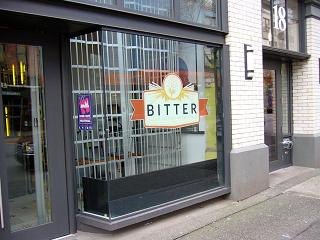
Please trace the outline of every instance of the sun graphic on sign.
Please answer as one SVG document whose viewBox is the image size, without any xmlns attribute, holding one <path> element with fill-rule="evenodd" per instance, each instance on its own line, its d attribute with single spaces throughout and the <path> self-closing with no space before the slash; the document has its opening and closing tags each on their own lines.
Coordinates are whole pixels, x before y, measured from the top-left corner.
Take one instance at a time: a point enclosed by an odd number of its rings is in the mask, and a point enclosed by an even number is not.
<svg viewBox="0 0 320 240">
<path fill-rule="evenodd" d="M 180 95 L 183 88 L 183 86 L 181 80 L 177 75 L 173 74 L 168 74 L 164 79 L 163 84 L 163 88 L 166 95 L 169 99 L 177 99 Z"/>
<path fill-rule="evenodd" d="M 154 90 L 158 92 L 158 97 L 168 100 L 173 100 L 177 99 L 180 100 L 187 97 L 189 93 L 194 91 L 194 87 L 192 83 L 191 83 L 184 87 L 183 86 L 181 79 L 178 75 L 177 75 L 173 73 L 166 75 L 166 77 L 164 78 L 162 86 L 159 86 L 159 85 L 155 83 L 151 83 L 149 87 L 150 90 Z"/>
</svg>

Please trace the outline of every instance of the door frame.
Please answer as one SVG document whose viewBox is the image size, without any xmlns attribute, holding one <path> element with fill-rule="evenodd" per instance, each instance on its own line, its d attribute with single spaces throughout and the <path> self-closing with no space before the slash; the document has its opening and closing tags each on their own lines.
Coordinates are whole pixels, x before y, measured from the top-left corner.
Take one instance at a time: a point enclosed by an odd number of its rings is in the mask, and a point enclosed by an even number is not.
<svg viewBox="0 0 320 240">
<path fill-rule="evenodd" d="M 71 231 L 69 225 L 70 219 L 67 193 L 66 159 L 64 131 L 64 117 L 62 95 L 62 80 L 60 46 L 61 40 L 60 35 L 46 32 L 42 33 L 34 33 L 31 31 L 22 30 L 0 29 L 0 43 L 6 43 L 21 44 L 38 46 L 42 46 L 42 54 L 43 70 L 45 78 L 45 87 L 44 91 L 45 105 L 46 133 L 47 154 L 48 160 L 50 184 L 51 214 L 52 222 L 47 224 L 42 225 L 16 232 L 11 233 L 10 228 L 10 218 L 8 206 L 8 187 L 6 183 L 6 163 L 4 153 L 4 126 L 3 117 L 0 117 L 0 163 L 2 167 L 0 169 L 0 175 L 2 182 L 2 197 L 4 221 L 4 229 L 0 229 L 0 238 L 6 240 L 17 240 L 22 239 L 26 240 L 37 239 L 49 239 L 66 235 Z M 1 87 L 0 90 L 0 109 L 3 109 L 2 97 Z"/>
<path fill-rule="evenodd" d="M 292 139 L 293 135 L 292 118 L 292 88 L 291 67 L 291 63 L 279 60 L 269 59 L 263 59 L 263 69 L 271 70 L 275 70 L 275 82 L 276 104 L 276 152 L 277 160 L 269 161 L 269 168 L 270 172 L 292 165 L 292 149 L 288 152 L 289 156 L 287 159 L 283 159 L 283 147 L 282 142 L 284 138 L 288 137 Z M 282 104 L 282 93 L 281 66 L 283 63 L 287 65 L 287 74 L 288 80 L 287 78 L 288 86 L 287 84 L 288 96 L 288 128 L 289 134 L 284 135 L 282 131 L 283 121 L 282 115 L 283 111 Z"/>
</svg>

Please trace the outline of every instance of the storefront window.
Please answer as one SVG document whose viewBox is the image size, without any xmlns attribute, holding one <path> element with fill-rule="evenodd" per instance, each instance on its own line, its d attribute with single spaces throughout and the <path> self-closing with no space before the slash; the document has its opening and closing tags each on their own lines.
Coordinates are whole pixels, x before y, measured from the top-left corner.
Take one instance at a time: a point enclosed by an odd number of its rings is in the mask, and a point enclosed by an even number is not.
<svg viewBox="0 0 320 240">
<path fill-rule="evenodd" d="M 217 1 L 211 0 L 181 0 L 180 3 L 180 16 L 181 20 L 207 25 L 214 26 L 218 25 L 217 24 Z"/>
<path fill-rule="evenodd" d="M 299 2 L 296 0 L 262 0 L 262 28 L 263 44 L 266 46 L 271 46 L 276 48 L 292 50 L 293 51 L 300 51 L 299 41 L 300 43 L 299 26 L 300 28 Z"/>
<path fill-rule="evenodd" d="M 272 46 L 272 26 L 271 15 L 270 0 L 263 0 L 262 3 L 262 27 L 263 41 L 263 45 L 270 46 Z"/>
<path fill-rule="evenodd" d="M 114 5 L 116 4 L 116 0 L 86 0 L 86 1 L 100 4 L 107 5 Z"/>
<path fill-rule="evenodd" d="M 113 8 L 117 8 L 123 10 L 123 8 L 129 11 L 138 12 L 148 15 L 158 16 L 175 20 L 180 21 L 187 22 L 200 25 L 204 25 L 214 27 L 218 27 L 218 17 L 217 19 L 219 8 L 218 6 L 220 1 L 216 0 L 159 0 L 155 1 L 151 0 L 124 0 L 120 1 L 114 0 L 77 0 L 80 2 L 92 4 L 98 6 L 109 7 L 111 4 Z"/>
<path fill-rule="evenodd" d="M 149 0 L 124 0 L 124 7 L 130 9 L 131 9 L 142 12 L 150 13 L 154 15 L 158 15 L 167 17 L 171 17 L 173 16 L 172 12 L 173 8 L 173 1 L 171 0 L 151 1 Z"/>
<path fill-rule="evenodd" d="M 287 20 L 286 22 L 287 16 L 286 5 L 285 0 L 274 0 L 273 3 L 273 46 L 277 48 L 279 48 L 286 49 L 287 47 L 286 43 L 287 33 Z"/>
<path fill-rule="evenodd" d="M 290 50 L 299 51 L 299 26 L 300 22 L 299 17 L 299 5 L 297 1 L 295 0 L 289 0 L 287 1 L 288 9 L 288 40 L 289 48 Z"/>
<path fill-rule="evenodd" d="M 82 36 L 71 40 L 72 70 L 74 109 L 75 162 L 77 175 L 79 211 L 87 212 L 110 218 L 118 217 L 220 187 L 224 185 L 223 126 L 221 63 L 220 49 L 215 47 L 138 35 L 107 31 L 103 31 L 100 36 L 96 33 Z M 79 130 L 78 101 L 79 95 L 91 95 L 92 125 L 90 130 Z M 136 118 L 132 100 L 142 101 L 146 104 L 144 119 Z M 148 98 L 150 90 L 160 94 L 155 98 Z M 200 113 L 194 122 L 191 115 Z M 198 100 L 192 104 L 194 97 L 200 101 L 197 108 Z M 201 105 L 206 106 L 202 110 Z"/>
</svg>

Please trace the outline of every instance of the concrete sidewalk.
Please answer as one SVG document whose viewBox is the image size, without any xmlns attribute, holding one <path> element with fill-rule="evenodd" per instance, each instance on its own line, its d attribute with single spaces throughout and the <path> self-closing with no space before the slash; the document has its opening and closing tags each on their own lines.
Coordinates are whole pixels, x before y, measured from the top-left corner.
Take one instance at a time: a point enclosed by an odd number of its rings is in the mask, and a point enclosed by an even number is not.
<svg viewBox="0 0 320 240">
<path fill-rule="evenodd" d="M 291 167 L 279 170 L 270 174 L 270 188 L 265 191 L 240 202 L 234 202 L 225 198 L 220 198 L 189 208 L 140 224 L 114 232 L 102 232 L 94 233 L 82 232 L 63 238 L 66 240 L 91 240 L 114 239 L 179 239 L 183 240 L 192 239 L 226 239 L 230 240 L 237 239 L 241 240 L 272 239 L 320 240 L 320 170 L 300 167 Z"/>
</svg>

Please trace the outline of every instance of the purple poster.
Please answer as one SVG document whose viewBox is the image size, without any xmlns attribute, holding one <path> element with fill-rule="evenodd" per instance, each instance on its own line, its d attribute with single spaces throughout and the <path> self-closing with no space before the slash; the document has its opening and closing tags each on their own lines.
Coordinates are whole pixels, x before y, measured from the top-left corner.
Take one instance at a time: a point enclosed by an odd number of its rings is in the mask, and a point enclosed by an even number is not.
<svg viewBox="0 0 320 240">
<path fill-rule="evenodd" d="M 93 125 L 92 110 L 91 95 L 89 94 L 79 94 L 78 97 L 78 129 L 81 130 L 91 130 L 93 129 Z"/>
</svg>

